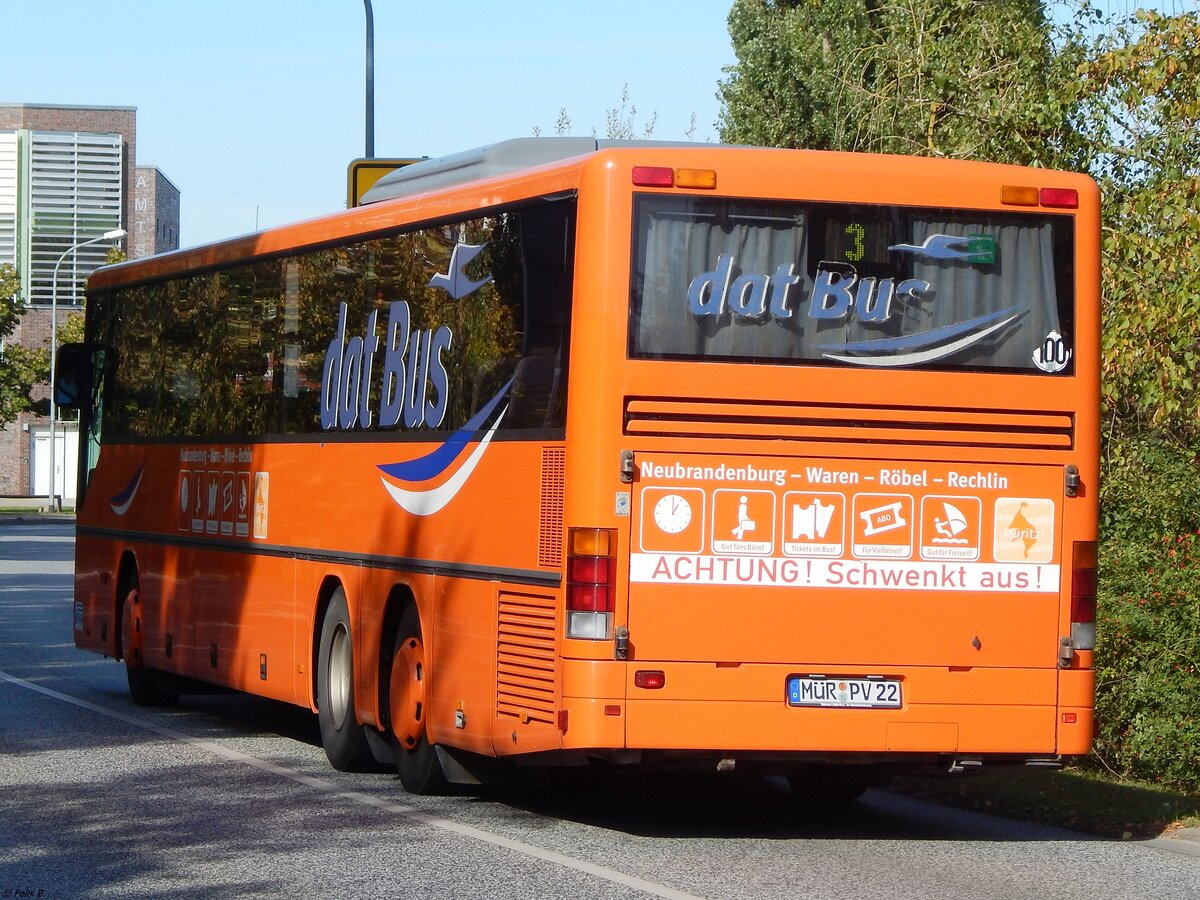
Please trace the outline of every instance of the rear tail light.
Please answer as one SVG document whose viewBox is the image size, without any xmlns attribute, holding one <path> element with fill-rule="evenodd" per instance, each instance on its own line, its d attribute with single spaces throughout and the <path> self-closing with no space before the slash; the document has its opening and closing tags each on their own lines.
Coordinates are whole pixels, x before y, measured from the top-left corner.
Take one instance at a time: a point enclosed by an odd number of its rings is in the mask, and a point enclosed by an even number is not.
<svg viewBox="0 0 1200 900">
<path fill-rule="evenodd" d="M 1097 544 L 1093 541 L 1078 541 L 1073 544 L 1073 557 L 1071 599 L 1071 637 L 1073 647 L 1077 650 L 1092 650 L 1095 646 L 1095 631 L 1097 584 Z"/>
<path fill-rule="evenodd" d="M 635 686 L 642 689 L 657 690 L 665 687 L 665 673 L 660 670 L 639 670 L 635 672 L 634 681 Z"/>
<path fill-rule="evenodd" d="M 568 536 L 566 607 L 567 615 L 567 638 L 605 640 L 610 638 L 615 599 L 616 534 L 614 530 L 594 528 L 570 528 Z"/>
</svg>

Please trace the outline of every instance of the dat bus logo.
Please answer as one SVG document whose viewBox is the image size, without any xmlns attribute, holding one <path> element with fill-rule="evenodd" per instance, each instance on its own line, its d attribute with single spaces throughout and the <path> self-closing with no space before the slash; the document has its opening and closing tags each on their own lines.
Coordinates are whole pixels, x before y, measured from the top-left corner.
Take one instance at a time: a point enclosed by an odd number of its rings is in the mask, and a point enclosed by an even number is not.
<svg viewBox="0 0 1200 900">
<path fill-rule="evenodd" d="M 688 311 L 698 318 L 720 319 L 728 313 L 735 321 L 752 322 L 793 319 L 797 312 L 788 293 L 803 280 L 792 263 L 782 263 L 770 274 L 749 272 L 733 277 L 736 264 L 733 254 L 720 254 L 713 270 L 696 276 L 688 286 Z M 824 358 L 859 366 L 900 367 L 935 362 L 960 352 L 1017 321 L 1026 309 L 1017 305 L 966 320 L 956 321 L 921 332 L 853 341 L 820 343 L 819 348 Z M 812 320 L 834 322 L 855 318 L 866 325 L 879 325 L 888 321 L 899 303 L 931 299 L 932 284 L 922 279 L 860 277 L 850 264 L 822 263 L 818 268 L 807 302 L 807 317 Z M 910 254 L 925 260 L 985 263 L 994 260 L 994 241 L 989 237 L 933 234 L 920 245 L 898 244 L 887 247 L 890 252 Z"/>
<path fill-rule="evenodd" d="M 445 324 L 434 329 L 412 329 L 410 305 L 404 300 L 390 303 L 388 323 L 383 347 L 379 389 L 378 428 L 390 428 L 400 424 L 406 429 L 424 428 L 437 429 L 443 422 L 448 408 L 448 373 L 443 355 L 450 350 L 454 333 Z M 364 334 L 347 337 L 348 303 L 340 303 L 337 330 L 326 352 L 320 401 L 322 429 L 371 428 L 375 418 L 371 403 L 375 363 L 381 349 L 377 330 L 378 310 L 369 313 Z M 468 277 L 464 269 L 487 246 L 457 243 L 451 253 L 447 272 L 432 275 L 427 287 L 443 289 L 456 301 L 470 295 L 492 281 L 492 275 L 478 280 Z"/>
<path fill-rule="evenodd" d="M 691 282 L 688 293 L 689 310 L 696 316 L 720 317 L 728 310 L 735 318 L 762 320 L 769 312 L 773 319 L 790 319 L 795 313 L 788 303 L 788 290 L 802 281 L 795 272 L 793 263 L 780 264 L 772 275 L 748 273 L 732 279 L 734 256 L 722 253 L 713 272 L 703 273 Z M 884 323 L 891 315 L 892 302 L 905 297 L 919 299 L 918 295 L 931 291 L 931 285 L 922 279 L 906 279 L 897 285 L 895 279 L 859 278 L 848 265 L 845 271 L 822 268 L 818 271 L 808 302 L 808 317 L 815 319 L 845 319 L 853 306 L 859 321 Z"/>
<path fill-rule="evenodd" d="M 450 349 L 453 338 L 452 330 L 444 325 L 434 329 L 410 329 L 411 315 L 407 301 L 393 301 L 390 305 L 387 330 L 382 349 L 379 398 L 378 427 L 387 429 L 402 422 L 405 429 L 440 427 L 446 413 L 448 402 L 448 375 L 442 354 Z M 343 301 L 339 308 L 337 331 L 328 348 L 324 364 L 321 394 L 321 425 L 326 430 L 372 427 L 374 416 L 370 401 L 376 360 L 380 353 L 380 341 L 377 330 L 378 310 L 368 316 L 364 335 L 346 336 L 348 305 Z"/>
</svg>

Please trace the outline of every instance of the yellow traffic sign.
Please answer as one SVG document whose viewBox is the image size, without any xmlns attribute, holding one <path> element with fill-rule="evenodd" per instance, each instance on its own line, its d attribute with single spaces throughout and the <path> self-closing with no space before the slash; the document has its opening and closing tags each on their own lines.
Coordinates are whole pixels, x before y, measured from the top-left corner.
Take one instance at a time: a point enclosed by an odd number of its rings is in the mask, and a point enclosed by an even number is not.
<svg viewBox="0 0 1200 900">
<path fill-rule="evenodd" d="M 348 182 L 347 205 L 351 208 L 361 205 L 363 195 L 382 178 L 389 173 L 401 167 L 422 161 L 423 158 L 360 158 L 352 161 L 348 167 Z"/>
</svg>

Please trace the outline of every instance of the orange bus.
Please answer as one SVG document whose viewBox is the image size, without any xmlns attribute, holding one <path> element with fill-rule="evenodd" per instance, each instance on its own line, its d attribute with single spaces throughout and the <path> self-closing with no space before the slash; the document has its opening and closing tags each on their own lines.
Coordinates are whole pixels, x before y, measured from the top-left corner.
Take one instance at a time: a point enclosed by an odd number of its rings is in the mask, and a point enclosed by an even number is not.
<svg viewBox="0 0 1200 900">
<path fill-rule="evenodd" d="M 346 771 L 394 761 L 406 789 L 424 793 L 524 765 L 701 766 L 790 776 L 795 787 L 851 795 L 901 767 L 960 771 L 992 763 L 1049 764 L 1089 750 L 1092 728 L 1098 453 L 1098 191 L 1086 176 L 962 161 L 699 145 L 624 144 L 568 138 L 516 140 L 413 165 L 382 179 L 361 207 L 289 227 L 101 269 L 90 280 L 85 341 L 60 352 L 58 400 L 80 410 L 82 434 L 74 611 L 75 644 L 124 661 L 135 703 L 166 702 L 201 681 L 313 709 L 331 764 Z"/>
</svg>

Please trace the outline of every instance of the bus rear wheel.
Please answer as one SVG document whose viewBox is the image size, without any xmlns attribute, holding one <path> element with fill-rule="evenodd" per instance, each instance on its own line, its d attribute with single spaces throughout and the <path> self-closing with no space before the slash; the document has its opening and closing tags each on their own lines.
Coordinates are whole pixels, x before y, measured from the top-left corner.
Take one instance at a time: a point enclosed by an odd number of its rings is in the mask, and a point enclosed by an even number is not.
<svg viewBox="0 0 1200 900">
<path fill-rule="evenodd" d="M 395 747 L 397 773 L 404 788 L 410 793 L 424 795 L 445 793 L 449 786 L 434 747 L 428 740 L 426 725 L 428 714 L 428 669 L 419 617 L 415 605 L 409 605 L 402 614 L 396 634 L 389 680 L 389 719 Z"/>
<path fill-rule="evenodd" d="M 340 771 L 356 772 L 369 770 L 374 763 L 363 727 L 356 719 L 353 694 L 354 678 L 353 643 L 345 591 L 339 586 L 333 594 L 323 619 L 318 652 L 317 706 L 322 745 L 331 764 Z"/>
<path fill-rule="evenodd" d="M 793 772 L 786 777 L 798 801 L 807 804 L 836 804 L 849 803 L 858 799 L 868 788 L 884 784 L 889 780 L 886 775 L 876 771 L 870 766 L 827 765 L 807 767 Z"/>
</svg>

